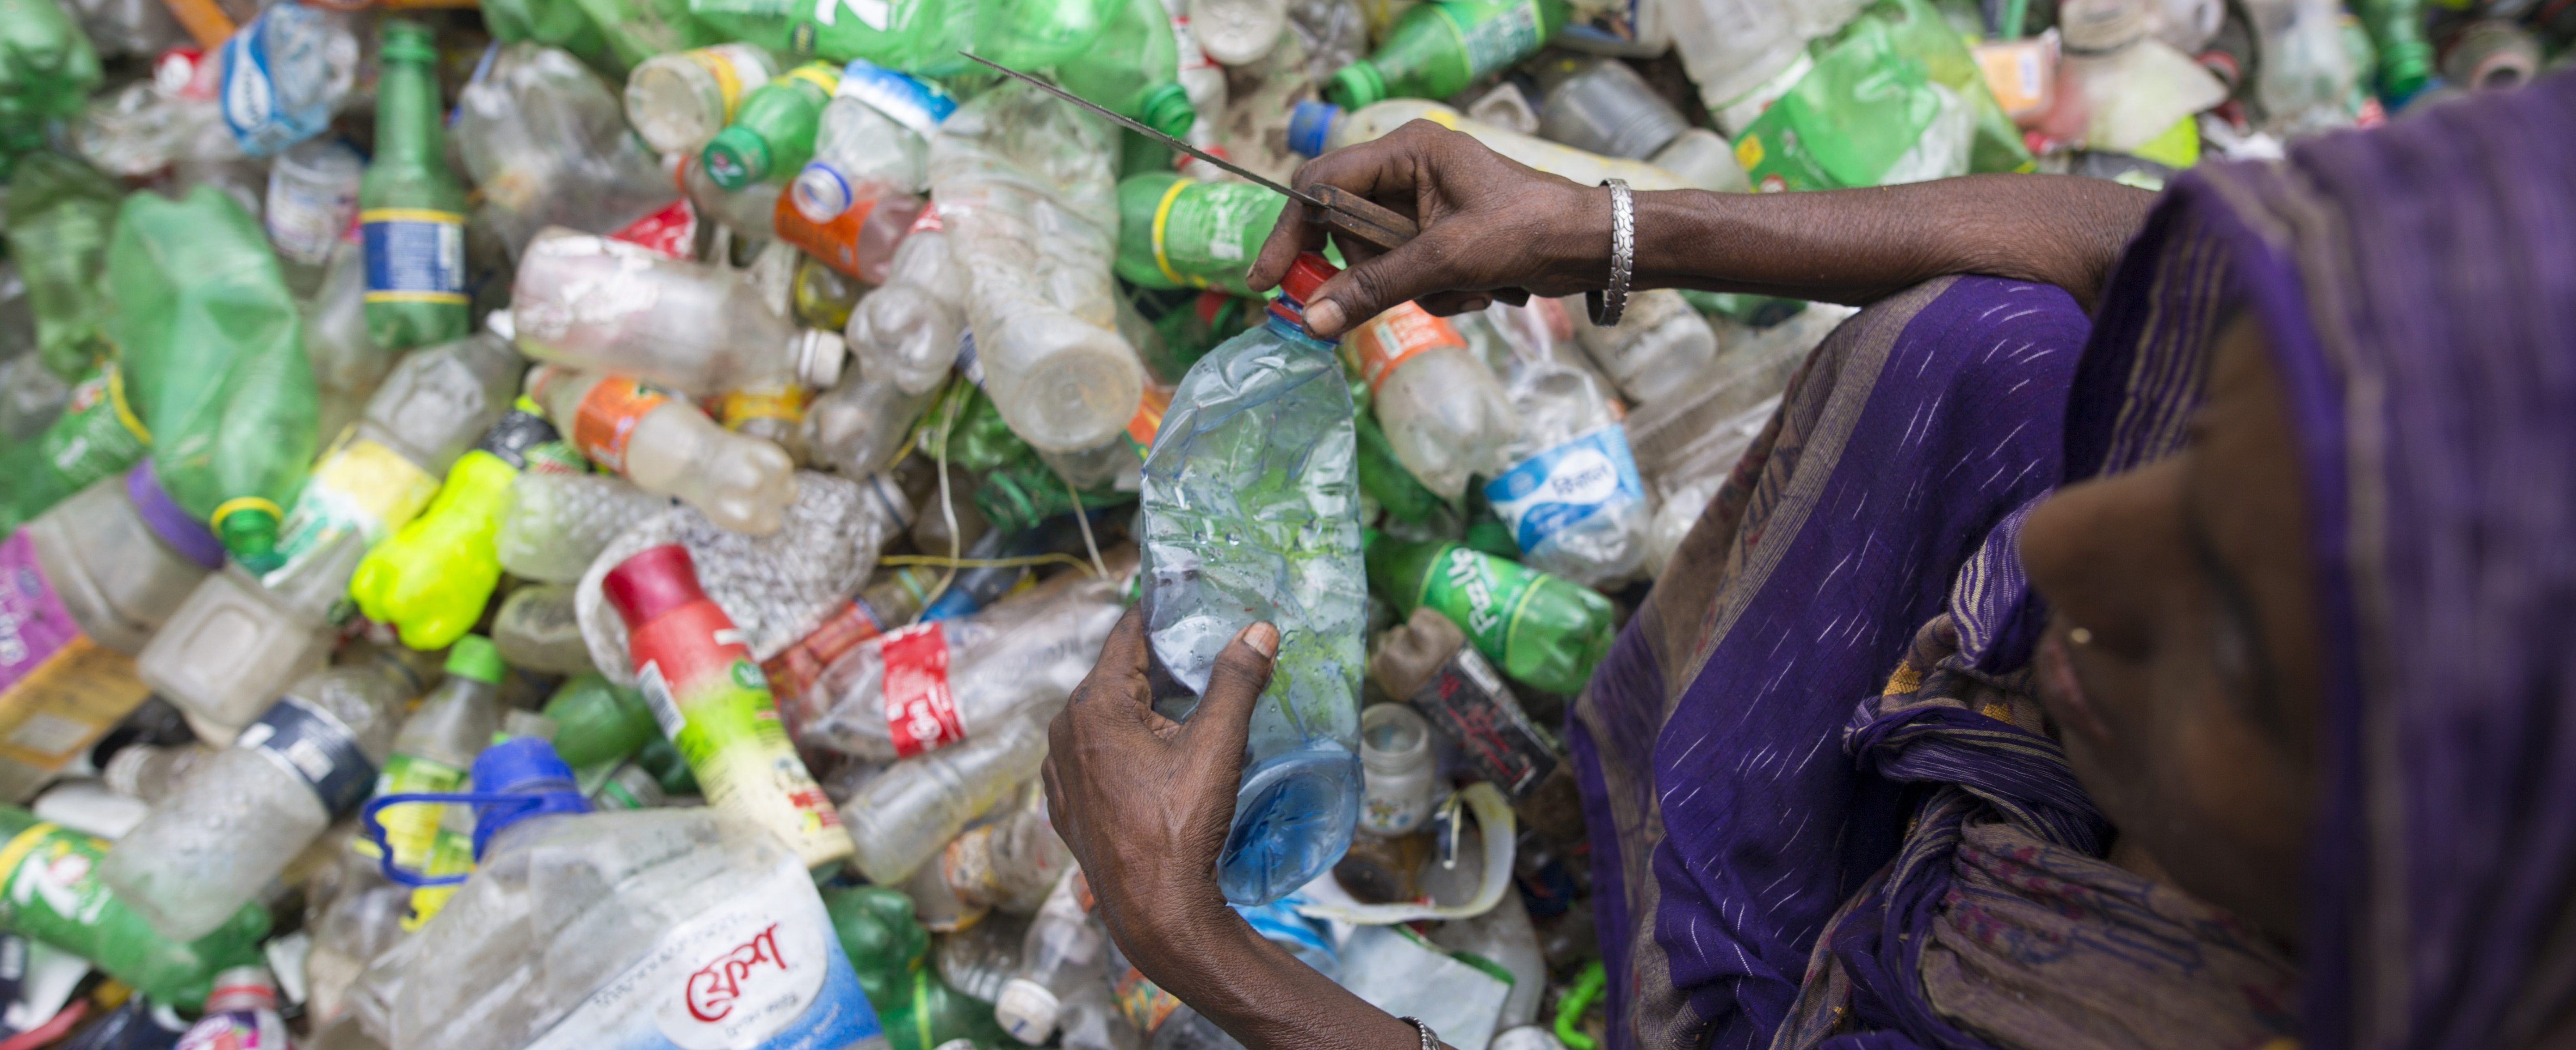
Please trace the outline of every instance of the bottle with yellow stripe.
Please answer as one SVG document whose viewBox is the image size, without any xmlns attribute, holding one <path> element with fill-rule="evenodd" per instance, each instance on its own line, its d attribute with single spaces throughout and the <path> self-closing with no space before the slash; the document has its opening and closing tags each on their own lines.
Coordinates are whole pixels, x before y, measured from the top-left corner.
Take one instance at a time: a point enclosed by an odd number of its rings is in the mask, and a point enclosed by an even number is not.
<svg viewBox="0 0 2576 1050">
<path fill-rule="evenodd" d="M 757 91 L 745 94 L 730 123 L 709 142 L 702 156 L 705 171 L 720 188 L 732 190 L 767 179 L 774 173 L 784 177 L 799 170 L 812 156 L 823 110 L 839 87 L 842 70 L 828 63 L 810 62 L 790 70 Z"/>
<path fill-rule="evenodd" d="M 1139 286 L 1158 289 L 1212 288 L 1243 296 L 1254 295 L 1243 279 L 1285 204 L 1285 198 L 1265 188 L 1241 182 L 1199 182 L 1168 172 L 1149 172 L 1119 182 L 1120 228 L 1117 274 Z"/>
<path fill-rule="evenodd" d="M 469 328 L 469 298 L 465 290 L 464 237 L 466 194 L 446 162 L 432 32 L 420 23 L 397 19 L 384 22 L 375 150 L 360 187 L 361 222 L 368 269 L 364 305 L 370 341 L 388 352 L 464 337 Z"/>
</svg>

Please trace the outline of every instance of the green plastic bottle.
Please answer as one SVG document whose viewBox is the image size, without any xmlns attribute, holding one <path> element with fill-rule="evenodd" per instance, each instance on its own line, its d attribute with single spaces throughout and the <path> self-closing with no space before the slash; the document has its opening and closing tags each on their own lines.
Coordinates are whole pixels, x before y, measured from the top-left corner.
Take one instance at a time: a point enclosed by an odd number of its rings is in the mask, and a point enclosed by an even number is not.
<svg viewBox="0 0 2576 1050">
<path fill-rule="evenodd" d="M 389 352 L 463 338 L 470 328 L 465 269 L 466 192 L 446 160 L 433 34 L 424 24 L 395 18 L 383 23 L 374 155 L 361 181 L 360 201 L 367 270 L 364 309 L 371 343 Z"/>
<path fill-rule="evenodd" d="M 1198 116 L 1178 78 L 1179 54 L 1169 15 L 1160 0 L 1120 0 L 1121 10 L 1091 47 L 1057 65 L 1058 80 L 1064 88 L 1176 138 L 1186 135 Z"/>
<path fill-rule="evenodd" d="M 551 741 L 564 761 L 578 771 L 623 761 L 662 735 L 645 697 L 636 690 L 616 685 L 594 671 L 567 679 L 547 701 L 541 713 L 556 724 L 556 732 Z"/>
<path fill-rule="evenodd" d="M 827 888 L 821 892 L 837 938 L 879 1019 L 892 1050 L 931 1050 L 961 1038 L 981 1047 L 1013 1046 L 994 1019 L 992 1006 L 948 988 L 928 965 L 929 933 L 916 919 L 913 903 L 902 892 L 884 887 Z"/>
<path fill-rule="evenodd" d="M 2360 0 L 2353 4 L 2378 55 L 2378 77 L 2380 94 L 2392 109 L 2402 105 L 2432 79 L 2436 51 L 2424 35 L 2425 19 L 2422 0 Z"/>
<path fill-rule="evenodd" d="M 245 905 L 218 929 L 191 942 L 176 942 L 156 932 L 149 921 L 119 900 L 95 873 L 110 847 L 107 842 L 43 821 L 23 807 L 0 804 L 0 928 L 78 955 L 156 1000 L 188 1010 L 200 1008 L 219 970 L 261 963 L 257 944 L 271 928 L 270 912 L 256 900 Z"/>
<path fill-rule="evenodd" d="M 313 463 L 318 446 L 318 395 L 303 341 L 303 319 L 263 228 L 231 195 L 212 185 L 198 185 L 179 202 L 151 193 L 133 193 L 123 203 L 108 256 L 109 290 L 117 307 L 105 330 L 120 348 L 130 402 L 151 436 L 158 476 L 172 501 L 213 528 L 236 554 L 273 550 L 282 504 L 291 501 Z"/>
<path fill-rule="evenodd" d="M 103 280 L 107 250 L 123 190 L 107 177 L 80 161 L 47 150 L 23 158 L 8 180 L 7 247 L 27 286 L 28 305 L 35 315 L 38 348 L 45 366 L 67 381 L 81 375 L 107 348 L 101 327 L 108 312 Z"/>
<path fill-rule="evenodd" d="M 1608 600 L 1592 589 L 1456 543 L 1408 542 L 1380 534 L 1369 537 L 1366 556 L 1371 589 L 1395 602 L 1399 616 L 1409 616 L 1416 607 L 1429 606 L 1458 624 L 1483 654 L 1513 678 L 1539 689 L 1571 695 L 1581 690 L 1613 641 L 1613 610 Z"/>
<path fill-rule="evenodd" d="M 64 7 L 53 0 L 0 0 L 0 126 L 19 131 L 41 128 L 48 119 L 76 115 L 102 77 L 101 62 L 89 39 Z"/>
<path fill-rule="evenodd" d="M 72 388 L 64 412 L 36 436 L 0 447 L 0 478 L 9 479 L 0 488 L 0 536 L 9 533 L 94 481 L 132 467 L 148 451 L 149 435 L 127 399 L 118 365 L 104 360 Z"/>
<path fill-rule="evenodd" d="M 811 158 L 822 112 L 837 89 L 842 71 L 827 62 L 810 62 L 790 70 L 742 99 L 731 122 L 708 143 L 701 157 L 708 176 L 723 190 L 737 190 L 769 177 L 774 171 L 793 175 Z"/>
<path fill-rule="evenodd" d="M 1021 70 L 1036 70 L 1071 62 L 1093 49 L 1126 9 L 1130 0 L 980 0 L 976 3 L 974 41 L 977 54 L 1005 66 Z"/>
<path fill-rule="evenodd" d="M 1118 184 L 1120 220 L 1116 274 L 1142 287 L 1160 289 L 1187 287 L 1219 289 L 1240 296 L 1256 295 L 1245 282 L 1246 273 L 1283 208 L 1286 199 L 1265 188 L 1241 182 L 1201 182 L 1168 172 L 1153 172 L 1129 177 Z"/>
<path fill-rule="evenodd" d="M 720 30 L 729 37 L 784 54 L 815 57 L 839 64 L 857 58 L 916 76 L 951 76 L 974 66 L 959 53 L 973 49 L 973 20 L 978 5 L 956 0 L 747 0 L 688 0 L 688 11 L 697 21 Z"/>
<path fill-rule="evenodd" d="M 1564 0 L 1434 0 L 1408 9 L 1389 30 L 1376 52 L 1335 72 L 1326 89 L 1333 103 L 1352 110 L 1389 97 L 1449 98 L 1481 78 L 1533 54 L 1566 22 L 1567 10 Z"/>
</svg>

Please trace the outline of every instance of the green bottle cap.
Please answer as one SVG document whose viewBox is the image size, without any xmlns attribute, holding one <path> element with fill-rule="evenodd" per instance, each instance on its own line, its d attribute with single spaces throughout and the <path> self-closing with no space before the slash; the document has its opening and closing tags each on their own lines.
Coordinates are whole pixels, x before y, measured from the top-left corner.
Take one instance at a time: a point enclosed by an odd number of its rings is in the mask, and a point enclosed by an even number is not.
<svg viewBox="0 0 2576 1050">
<path fill-rule="evenodd" d="M 1139 108 L 1140 119 L 1149 126 L 1173 138 L 1183 138 L 1193 126 L 1198 115 L 1189 100 L 1185 89 L 1178 82 L 1165 82 L 1148 90 Z"/>
<path fill-rule="evenodd" d="M 218 538 L 228 553 L 246 568 L 256 573 L 267 573 L 283 564 L 283 558 L 276 549 L 279 521 L 277 515 L 264 507 L 232 507 L 218 516 L 214 524 Z"/>
<path fill-rule="evenodd" d="M 408 20 L 395 19 L 383 22 L 381 54 L 382 58 L 427 62 L 434 62 L 437 58 L 434 32 L 424 24 Z"/>
<path fill-rule="evenodd" d="M 444 671 L 451 677 L 461 677 L 491 685 L 498 685 L 506 666 L 493 643 L 483 636 L 469 633 L 459 637 L 452 647 L 444 663 Z"/>
<path fill-rule="evenodd" d="M 717 186 L 728 191 L 740 189 L 768 175 L 772 160 L 769 145 L 765 138 L 750 128 L 735 124 L 720 131 L 704 150 L 703 161 L 707 173 Z"/>
<path fill-rule="evenodd" d="M 1386 90 L 1382 75 L 1374 65 L 1364 59 L 1346 65 L 1333 74 L 1326 89 L 1331 101 L 1346 110 L 1355 109 L 1371 104 L 1384 98 Z"/>
</svg>

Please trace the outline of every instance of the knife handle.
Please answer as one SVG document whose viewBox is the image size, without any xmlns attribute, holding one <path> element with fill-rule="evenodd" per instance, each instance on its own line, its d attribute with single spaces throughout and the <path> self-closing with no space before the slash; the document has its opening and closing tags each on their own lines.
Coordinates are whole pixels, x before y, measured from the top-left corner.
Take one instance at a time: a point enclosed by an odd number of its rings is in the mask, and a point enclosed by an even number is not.
<svg viewBox="0 0 2576 1050">
<path fill-rule="evenodd" d="M 1306 192 L 1322 202 L 1329 209 L 1319 220 L 1329 228 L 1355 238 L 1382 251 L 1393 250 L 1417 236 L 1420 230 L 1414 221 L 1352 193 L 1330 185 L 1316 184 L 1306 188 Z"/>
</svg>

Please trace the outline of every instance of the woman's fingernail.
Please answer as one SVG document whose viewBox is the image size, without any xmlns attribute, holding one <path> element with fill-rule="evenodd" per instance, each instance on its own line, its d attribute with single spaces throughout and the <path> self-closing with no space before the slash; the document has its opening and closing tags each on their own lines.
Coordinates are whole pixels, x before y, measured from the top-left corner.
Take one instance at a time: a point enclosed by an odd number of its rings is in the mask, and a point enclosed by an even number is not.
<svg viewBox="0 0 2576 1050">
<path fill-rule="evenodd" d="M 1278 646 L 1279 634 L 1274 626 L 1266 622 L 1260 622 L 1246 628 L 1241 637 L 1243 642 L 1266 658 L 1274 656 Z"/>
<path fill-rule="evenodd" d="M 1319 334 L 1338 333 L 1344 320 L 1343 310 L 1336 302 L 1326 299 L 1308 306 L 1305 311 L 1305 318 L 1309 329 Z"/>
</svg>

